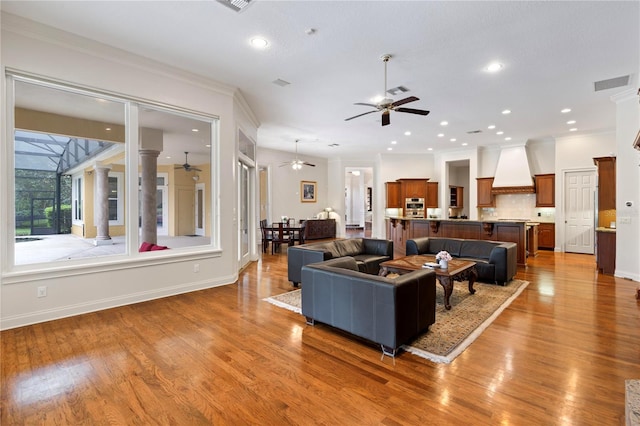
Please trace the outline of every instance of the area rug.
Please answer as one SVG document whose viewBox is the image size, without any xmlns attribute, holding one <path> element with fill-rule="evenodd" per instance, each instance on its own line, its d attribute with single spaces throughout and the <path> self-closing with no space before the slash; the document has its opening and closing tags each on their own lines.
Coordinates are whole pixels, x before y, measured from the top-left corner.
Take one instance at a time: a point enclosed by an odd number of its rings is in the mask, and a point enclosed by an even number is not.
<svg viewBox="0 0 640 426">
<path fill-rule="evenodd" d="M 515 279 L 504 287 L 490 284 L 477 283 L 473 286 L 477 292 L 473 295 L 469 294 L 467 282 L 456 283 L 450 299 L 452 310 L 445 310 L 443 302 L 444 296 L 442 286 L 436 284 L 436 322 L 430 327 L 428 332 L 420 336 L 410 343 L 401 347 L 406 351 L 438 363 L 450 363 L 472 343 L 517 297 L 526 287 L 529 282 Z M 301 289 L 293 291 L 264 299 L 264 300 L 278 306 L 301 314 Z"/>
</svg>

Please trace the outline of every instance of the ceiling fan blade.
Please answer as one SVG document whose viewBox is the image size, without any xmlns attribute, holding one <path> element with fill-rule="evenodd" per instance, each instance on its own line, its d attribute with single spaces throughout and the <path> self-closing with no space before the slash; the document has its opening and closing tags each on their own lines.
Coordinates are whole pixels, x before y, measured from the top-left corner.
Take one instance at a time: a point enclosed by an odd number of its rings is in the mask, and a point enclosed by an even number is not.
<svg viewBox="0 0 640 426">
<path fill-rule="evenodd" d="M 429 114 L 431 112 L 429 111 L 417 109 L 407 108 L 396 108 L 395 111 L 422 115 L 425 116 Z"/>
<path fill-rule="evenodd" d="M 193 171 L 200 172 L 203 170 L 194 167 L 190 167 L 186 170 L 189 171 Z"/>
<path fill-rule="evenodd" d="M 345 121 L 348 121 L 353 119 L 356 118 L 372 113 L 379 112 L 376 110 L 372 111 L 371 111 L 360 114 L 349 118 L 346 118 Z"/>
<path fill-rule="evenodd" d="M 390 113 L 388 109 L 382 113 L 382 126 L 385 126 L 390 124 Z"/>
<path fill-rule="evenodd" d="M 314 167 L 317 165 L 306 162 L 301 163 L 308 166 Z"/>
<path fill-rule="evenodd" d="M 419 100 L 420 99 L 414 96 L 412 96 L 393 102 L 390 107 L 394 107 Z"/>
<path fill-rule="evenodd" d="M 377 105 L 369 103 L 354 103 L 354 105 L 359 105 L 368 106 L 372 107 L 377 108 Z"/>
</svg>

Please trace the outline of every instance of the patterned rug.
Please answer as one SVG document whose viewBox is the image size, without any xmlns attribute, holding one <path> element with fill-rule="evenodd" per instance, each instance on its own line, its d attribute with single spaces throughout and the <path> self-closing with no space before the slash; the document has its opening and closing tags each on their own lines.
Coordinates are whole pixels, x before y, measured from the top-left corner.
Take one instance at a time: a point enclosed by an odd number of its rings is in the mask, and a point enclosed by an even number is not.
<svg viewBox="0 0 640 426">
<path fill-rule="evenodd" d="M 436 322 L 430 326 L 429 331 L 402 348 L 406 351 L 438 363 L 449 363 L 467 348 L 511 303 L 526 287 L 529 282 L 515 279 L 505 286 L 501 286 L 479 283 L 473 285 L 477 292 L 473 295 L 469 294 L 467 282 L 456 283 L 450 299 L 452 310 L 445 310 L 443 303 L 443 290 L 441 285 L 436 284 Z M 280 307 L 301 313 L 301 289 L 264 299 L 266 301 Z"/>
</svg>

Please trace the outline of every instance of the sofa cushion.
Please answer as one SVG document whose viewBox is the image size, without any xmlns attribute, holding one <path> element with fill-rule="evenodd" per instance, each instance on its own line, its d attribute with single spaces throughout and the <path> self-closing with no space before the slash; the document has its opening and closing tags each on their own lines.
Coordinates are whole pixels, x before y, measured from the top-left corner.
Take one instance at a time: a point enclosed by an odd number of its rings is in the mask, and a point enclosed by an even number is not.
<svg viewBox="0 0 640 426">
<path fill-rule="evenodd" d="M 459 256 L 469 258 L 476 259 L 489 260 L 490 254 L 494 247 L 498 245 L 497 243 L 487 241 L 477 240 L 462 240 Z"/>
<path fill-rule="evenodd" d="M 463 240 L 458 239 L 444 238 L 429 238 L 429 250 L 430 254 L 436 254 L 441 251 L 446 251 L 454 257 L 460 257 L 460 250 Z"/>
<path fill-rule="evenodd" d="M 362 239 L 345 239 L 345 240 L 334 241 L 335 250 L 338 252 L 338 256 L 334 257 L 353 256 L 362 253 L 364 250 L 363 243 Z"/>
</svg>

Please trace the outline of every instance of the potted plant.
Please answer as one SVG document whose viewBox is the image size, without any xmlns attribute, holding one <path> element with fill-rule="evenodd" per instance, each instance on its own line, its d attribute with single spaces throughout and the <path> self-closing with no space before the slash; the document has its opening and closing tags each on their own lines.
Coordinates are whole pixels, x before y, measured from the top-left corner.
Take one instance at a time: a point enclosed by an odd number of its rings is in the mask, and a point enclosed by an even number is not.
<svg viewBox="0 0 640 426">
<path fill-rule="evenodd" d="M 446 251 L 441 251 L 436 254 L 436 259 L 439 263 L 441 269 L 447 269 L 448 267 L 448 262 L 452 260 L 452 256 Z"/>
</svg>

